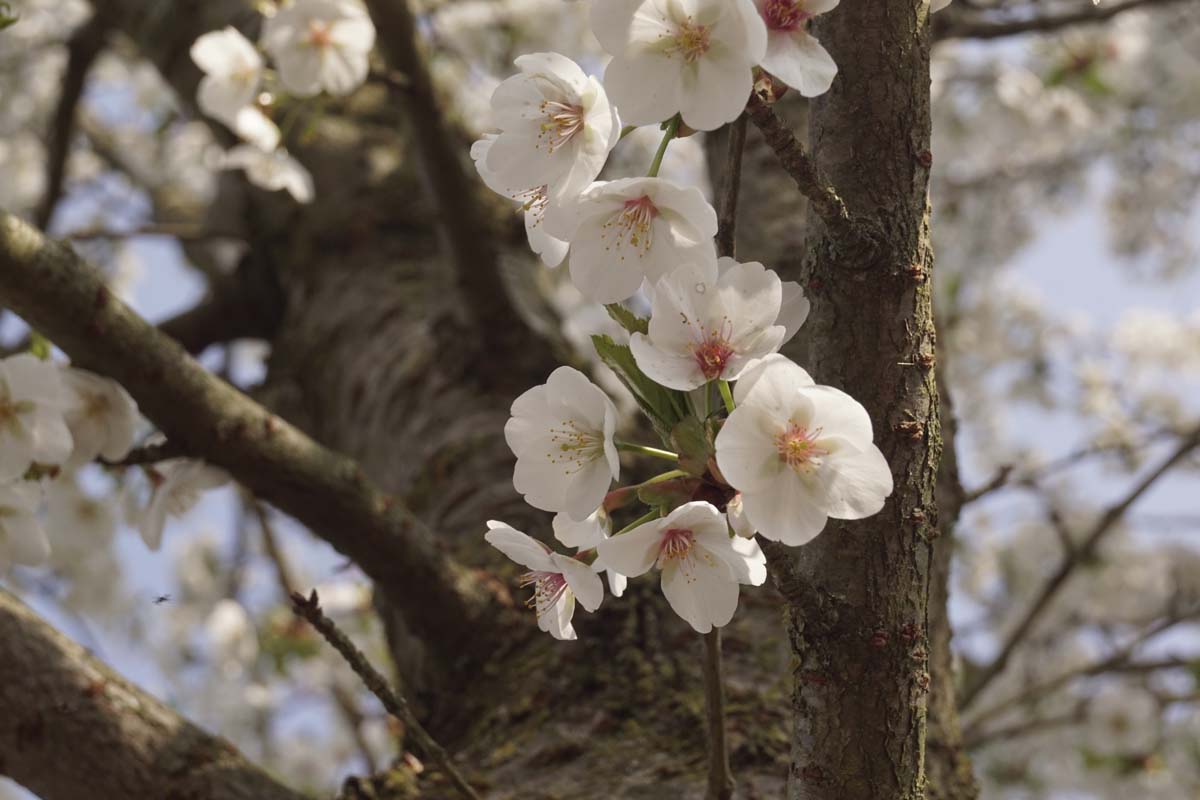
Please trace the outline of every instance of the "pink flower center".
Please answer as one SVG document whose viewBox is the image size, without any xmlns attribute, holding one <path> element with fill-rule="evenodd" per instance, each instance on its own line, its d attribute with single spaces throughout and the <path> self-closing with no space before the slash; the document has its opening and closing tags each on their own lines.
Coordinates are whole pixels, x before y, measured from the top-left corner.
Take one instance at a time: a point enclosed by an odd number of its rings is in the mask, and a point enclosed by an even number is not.
<svg viewBox="0 0 1200 800">
<path fill-rule="evenodd" d="M 548 613 L 565 593 L 568 589 L 566 581 L 562 574 L 546 571 L 535 570 L 523 574 L 520 578 L 520 587 L 533 586 L 535 591 L 526 603 L 527 607 L 533 608 L 538 616 Z"/>
<path fill-rule="evenodd" d="M 810 431 L 804 427 L 792 422 L 787 429 L 776 436 L 776 448 L 780 460 L 799 473 L 810 473 L 820 466 L 823 457 L 829 454 L 828 450 L 817 445 L 816 441 L 823 430 L 819 428 Z"/>
<path fill-rule="evenodd" d="M 711 26 L 695 24 L 689 16 L 684 22 L 680 23 L 665 51 L 669 54 L 679 53 L 688 64 L 693 63 L 703 56 L 710 48 Z"/>
<path fill-rule="evenodd" d="M 762 14 L 768 29 L 790 32 L 800 28 L 815 15 L 804 9 L 804 0 L 766 0 Z"/>
<path fill-rule="evenodd" d="M 694 536 L 692 531 L 688 529 L 671 528 L 664 532 L 661 540 L 656 565 L 661 569 L 669 562 L 673 560 L 683 563 L 690 556 L 694 542 Z"/>
<path fill-rule="evenodd" d="M 568 104 L 557 101 L 544 100 L 540 107 L 544 120 L 541 124 L 538 139 L 538 146 L 545 142 L 550 153 L 568 142 L 585 127 L 585 116 L 583 106 Z"/>
<path fill-rule="evenodd" d="M 333 42 L 329 23 L 321 20 L 310 20 L 307 39 L 308 44 L 319 49 L 323 49 L 331 46 Z"/>
<path fill-rule="evenodd" d="M 650 250 L 652 242 L 652 226 L 654 219 L 659 216 L 659 211 L 648 196 L 626 200 L 621 210 L 604 224 L 602 236 L 606 236 L 610 229 L 615 230 L 619 246 L 626 243 L 643 255 Z M 619 257 L 624 260 L 623 254 Z"/>
<path fill-rule="evenodd" d="M 728 361 L 734 352 L 728 341 L 730 333 L 731 323 L 726 319 L 720 330 L 715 329 L 708 333 L 703 340 L 692 345 L 692 352 L 699 368 L 707 380 L 713 380 L 721 376 Z"/>
</svg>

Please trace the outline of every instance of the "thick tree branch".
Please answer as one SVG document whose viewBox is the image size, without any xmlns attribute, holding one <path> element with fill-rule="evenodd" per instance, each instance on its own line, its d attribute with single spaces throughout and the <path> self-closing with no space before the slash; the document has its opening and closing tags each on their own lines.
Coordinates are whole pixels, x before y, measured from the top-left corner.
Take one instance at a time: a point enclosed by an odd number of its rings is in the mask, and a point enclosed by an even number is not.
<svg viewBox="0 0 1200 800">
<path fill-rule="evenodd" d="M 77 800 L 84 797 L 109 798 L 191 798 L 195 800 L 303 800 L 303 796 L 279 784 L 241 756 L 229 742 L 212 736 L 181 718 L 166 705 L 136 688 L 47 624 L 10 593 L 0 590 L 0 755 L 0 773 L 9 776 L 46 800 Z"/>
<path fill-rule="evenodd" d="M 964 689 L 961 704 L 962 709 L 969 708 L 996 676 L 1002 672 L 1016 648 L 1024 641 L 1058 593 L 1079 566 L 1088 562 L 1108 533 L 1112 530 L 1125 514 L 1155 483 L 1200 446 L 1200 427 L 1197 427 L 1180 442 L 1172 453 L 1157 467 L 1140 481 L 1119 501 L 1108 508 L 1099 518 L 1073 551 L 1067 554 L 1056 570 L 1049 578 L 1023 616 L 1004 641 L 996 658 L 977 673 Z"/>
<path fill-rule="evenodd" d="M 90 20 L 82 25 L 72 36 L 67 45 L 68 58 L 61 91 L 49 133 L 44 194 L 34 214 L 35 224 L 40 228 L 47 228 L 63 191 L 71 138 L 74 132 L 76 111 L 82 94 L 87 74 L 103 47 L 110 25 L 102 14 L 93 14 Z"/>
<path fill-rule="evenodd" d="M 129 390 L 145 414 L 188 453 L 222 467 L 255 494 L 295 517 L 357 563 L 407 610 L 409 624 L 448 664 L 487 646 L 489 600 L 465 570 L 442 552 L 430 531 L 413 514 L 373 486 L 355 462 L 325 448 L 204 369 L 174 341 L 148 324 L 111 294 L 100 273 L 65 246 L 51 241 L 17 218 L 0 211 L 0 300 L 62 348 L 77 364 L 114 378 Z"/>
<path fill-rule="evenodd" d="M 1049 15 L 1037 15 L 1020 19 L 990 19 L 990 15 L 973 15 L 961 12 L 935 16 L 933 22 L 933 40 L 938 41 L 961 38 L 994 39 L 1034 32 L 1050 32 L 1074 25 L 1103 22 L 1129 10 L 1176 3 L 1180 0 L 1126 0 L 1102 5 L 1086 0 L 1081 0 L 1079 9 L 1072 12 Z"/>
<path fill-rule="evenodd" d="M 284 305 L 283 293 L 274 280 L 270 270 L 257 269 L 249 262 L 244 262 L 232 276 L 216 276 L 210 284 L 208 294 L 195 306 L 159 324 L 159 329 L 179 342 L 189 353 L 198 354 L 211 345 L 246 338 L 271 339 L 283 317 Z"/>
<path fill-rule="evenodd" d="M 474 323 L 480 341 L 494 353 L 498 339 L 518 352 L 538 343 L 514 309 L 503 281 L 492 235 L 478 197 L 478 182 L 469 178 L 464 165 L 465 146 L 447 125 L 422 54 L 415 22 L 407 0 L 367 0 L 367 6 L 379 33 L 379 44 L 391 66 L 404 75 L 407 84 L 402 95 L 412 128 L 418 171 L 435 208 L 437 229 L 442 247 L 453 267 L 455 283 Z"/>
</svg>

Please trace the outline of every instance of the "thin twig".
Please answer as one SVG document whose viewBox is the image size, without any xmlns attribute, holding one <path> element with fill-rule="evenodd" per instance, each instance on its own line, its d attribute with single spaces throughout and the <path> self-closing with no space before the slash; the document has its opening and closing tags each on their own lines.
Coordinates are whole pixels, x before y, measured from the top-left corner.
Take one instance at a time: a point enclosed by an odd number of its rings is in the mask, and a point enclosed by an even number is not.
<svg viewBox="0 0 1200 800">
<path fill-rule="evenodd" d="M 182 447 L 176 442 L 168 440 L 160 443 L 145 445 L 132 449 L 124 458 L 118 461 L 110 461 L 99 459 L 104 466 L 111 467 L 124 467 L 150 465 L 164 461 L 185 456 L 186 454 Z"/>
<path fill-rule="evenodd" d="M 859 238 L 862 234 L 862 223 L 852 218 L 843 200 L 819 172 L 815 162 L 785 123 L 757 92 L 751 94 L 745 111 L 759 130 L 784 169 L 792 178 L 799 190 L 810 202 L 813 210 L 835 236 L 846 238 Z"/>
<path fill-rule="evenodd" d="M 964 505 L 980 499 L 994 492 L 1008 487 L 1033 488 L 1042 480 L 1058 473 L 1069 469 L 1092 457 L 1104 456 L 1119 452 L 1126 448 L 1124 444 L 1088 444 L 1025 472 L 1019 471 L 1016 465 L 1008 464 L 1000 465 L 990 479 L 982 485 L 966 492 L 963 501 Z M 1178 433 L 1166 428 L 1149 433 L 1143 443 L 1152 444 L 1174 436 Z"/>
<path fill-rule="evenodd" d="M 1072 710 L 1060 715 L 1051 717 L 1035 717 L 1018 721 L 1010 725 L 1001 727 L 988 731 L 964 734 L 963 747 L 968 750 L 975 750 L 987 744 L 1019 737 L 1027 734 L 1052 728 L 1072 725 L 1082 722 L 1085 717 L 1083 704 L 1079 703 Z"/>
<path fill-rule="evenodd" d="M 462 794 L 471 800 L 479 800 L 479 796 L 454 765 L 446 752 L 421 725 L 403 697 L 395 693 L 384 677 L 371 665 L 365 656 L 335 624 L 321 610 L 317 593 L 314 589 L 307 598 L 295 591 L 291 596 L 294 612 L 307 621 L 334 647 L 371 692 L 378 698 L 388 712 L 401 721 L 424 755 L 433 761 Z"/>
<path fill-rule="evenodd" d="M 74 131 L 76 111 L 82 94 L 87 74 L 103 47 L 109 27 L 109 16 L 103 13 L 95 13 L 90 20 L 82 25 L 71 37 L 68 43 L 68 62 L 61 82 L 62 86 L 49 133 L 44 192 L 34 215 L 35 226 L 45 229 L 48 225 L 62 194 L 71 139 Z"/>
<path fill-rule="evenodd" d="M 967 505 L 1005 486 L 1009 481 L 1010 477 L 1015 469 L 1014 465 L 1006 464 L 999 467 L 993 477 L 984 484 L 973 490 L 965 492 L 961 501 L 961 505 Z"/>
<path fill-rule="evenodd" d="M 267 509 L 264 503 L 258 500 L 253 500 L 252 506 L 260 527 L 264 547 L 268 556 L 274 565 L 278 584 L 285 596 L 295 595 L 297 585 L 290 566 L 278 543 L 274 528 L 270 521 Z"/>
<path fill-rule="evenodd" d="M 499 266 L 497 250 L 479 194 L 478 184 L 463 166 L 465 146 L 447 122 L 423 55 L 417 23 L 408 0 L 366 0 L 366 5 L 378 31 L 380 48 L 390 67 L 404 75 L 407 85 L 401 96 L 411 128 L 417 171 L 435 211 L 434 227 L 452 270 L 453 280 L 463 300 L 462 305 L 485 347 L 493 348 L 497 336 L 516 352 L 544 346 L 540 338 L 530 337 L 508 295 Z"/>
<path fill-rule="evenodd" d="M 720 628 L 714 628 L 704 636 L 705 657 L 703 662 L 708 726 L 709 762 L 707 800 L 730 800 L 736 786 L 730 765 L 727 740 Z M 736 247 L 736 223 L 742 160 L 748 119 L 743 113 L 730 127 L 727 153 L 722 186 L 719 198 L 717 248 L 719 256 L 734 257 Z"/>
<path fill-rule="evenodd" d="M 983 19 L 972 19 L 965 14 L 940 15 L 934 18 L 932 40 L 937 41 L 960 38 L 991 39 L 1007 37 L 1032 32 L 1050 32 L 1074 25 L 1104 22 L 1124 12 L 1140 8 L 1177 2 L 1180 0 L 1126 0 L 1102 6 L 1091 0 L 1081 0 L 1079 9 L 1072 12 L 1050 15 L 1042 15 L 1021 19 L 990 21 Z"/>
<path fill-rule="evenodd" d="M 1113 529 L 1129 508 L 1143 496 L 1159 479 L 1200 446 L 1200 426 L 1182 440 L 1170 456 L 1132 488 L 1126 496 L 1105 511 L 1073 552 L 1063 559 L 1058 568 L 1049 578 L 1023 617 L 1004 642 L 996 658 L 980 671 L 975 679 L 968 684 L 963 694 L 960 707 L 965 710 L 979 697 L 981 693 L 1006 666 L 1013 652 L 1024 640 L 1077 567 L 1089 560 L 1105 536 Z"/>
<path fill-rule="evenodd" d="M 734 795 L 735 783 L 730 766 L 725 724 L 725 706 L 720 628 L 715 627 L 708 633 L 703 635 L 705 650 L 704 667 L 705 693 L 709 732 L 709 764 L 707 800 L 728 800 Z"/>
<path fill-rule="evenodd" d="M 736 227 L 742 167 L 742 159 L 747 129 L 747 118 L 744 113 L 735 120 L 728 130 L 728 147 L 718 211 L 718 230 L 716 238 L 718 256 L 736 257 Z"/>
</svg>

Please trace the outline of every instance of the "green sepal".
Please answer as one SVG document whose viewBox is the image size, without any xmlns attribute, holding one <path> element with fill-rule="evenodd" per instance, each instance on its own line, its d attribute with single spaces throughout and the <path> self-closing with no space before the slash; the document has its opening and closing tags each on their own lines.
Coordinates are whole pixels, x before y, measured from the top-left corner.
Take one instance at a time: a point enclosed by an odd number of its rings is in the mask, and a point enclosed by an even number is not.
<svg viewBox="0 0 1200 800">
<path fill-rule="evenodd" d="M 705 474 L 709 460 L 715 452 L 709 426 L 694 417 L 687 417 L 681 421 L 672 429 L 669 440 L 675 452 L 679 453 L 679 468 L 699 478 Z"/>
<path fill-rule="evenodd" d="M 691 500 L 701 482 L 696 478 L 676 478 L 640 487 L 637 493 L 639 500 L 647 506 L 665 509 L 667 512 Z"/>
</svg>

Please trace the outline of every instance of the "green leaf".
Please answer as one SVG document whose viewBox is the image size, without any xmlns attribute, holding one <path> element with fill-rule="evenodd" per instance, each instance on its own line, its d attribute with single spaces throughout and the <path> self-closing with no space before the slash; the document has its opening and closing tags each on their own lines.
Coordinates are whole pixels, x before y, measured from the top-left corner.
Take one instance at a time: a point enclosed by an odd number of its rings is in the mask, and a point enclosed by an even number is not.
<svg viewBox="0 0 1200 800">
<path fill-rule="evenodd" d="M 615 374 L 630 391 L 644 413 L 649 417 L 660 437 L 667 441 L 672 430 L 687 414 L 686 396 L 680 392 L 663 387 L 646 377 L 637 366 L 629 347 L 618 344 L 606 335 L 593 335 L 592 340 L 598 356 Z"/>
<path fill-rule="evenodd" d="M 619 324 L 622 328 L 631 333 L 648 333 L 649 320 L 638 316 L 628 309 L 618 303 L 611 303 L 604 306 L 610 317 Z"/>
<path fill-rule="evenodd" d="M 3 30 L 15 24 L 19 21 L 19 15 L 13 13 L 10 2 L 0 2 L 0 30 Z"/>
<path fill-rule="evenodd" d="M 707 469 L 708 461 L 715 451 L 709 433 L 708 427 L 695 417 L 687 417 L 673 428 L 670 435 L 670 441 L 674 449 L 679 455 L 679 468 L 698 477 L 703 476 Z"/>
</svg>

